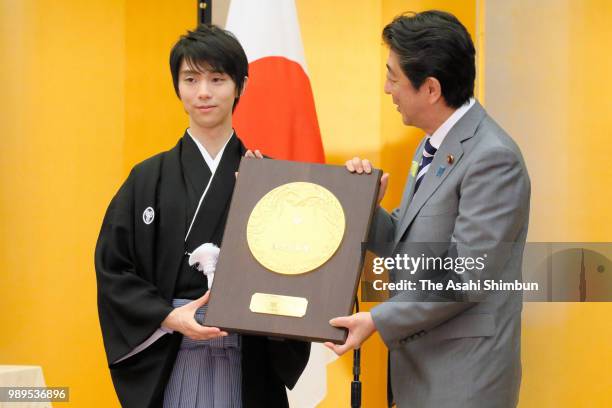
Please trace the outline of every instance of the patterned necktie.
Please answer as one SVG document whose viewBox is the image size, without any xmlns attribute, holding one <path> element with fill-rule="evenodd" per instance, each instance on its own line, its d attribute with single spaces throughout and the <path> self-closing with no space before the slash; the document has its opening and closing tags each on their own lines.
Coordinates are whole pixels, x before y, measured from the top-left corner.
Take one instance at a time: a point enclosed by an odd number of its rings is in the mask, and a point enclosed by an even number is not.
<svg viewBox="0 0 612 408">
<path fill-rule="evenodd" d="M 424 146 L 423 153 L 416 178 L 416 182 L 414 192 L 415 194 L 418 189 L 423 179 L 429 168 L 432 161 L 437 150 L 430 142 L 430 138 L 427 138 Z"/>
</svg>

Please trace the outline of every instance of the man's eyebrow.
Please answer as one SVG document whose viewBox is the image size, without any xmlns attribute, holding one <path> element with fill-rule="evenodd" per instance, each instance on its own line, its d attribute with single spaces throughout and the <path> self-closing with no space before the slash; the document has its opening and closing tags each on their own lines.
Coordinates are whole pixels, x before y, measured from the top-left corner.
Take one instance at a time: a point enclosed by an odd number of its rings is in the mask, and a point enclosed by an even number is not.
<svg viewBox="0 0 612 408">
<path fill-rule="evenodd" d="M 393 71 L 391 67 L 390 67 L 388 63 L 386 65 L 387 70 L 391 73 L 393 73 Z"/>
<path fill-rule="evenodd" d="M 218 74 L 226 74 L 226 72 L 219 70 L 209 69 L 203 70 L 205 71 L 200 70 L 190 69 L 184 69 L 179 72 L 180 74 L 191 75 L 195 75 L 207 73 Z"/>
<path fill-rule="evenodd" d="M 184 69 L 180 71 L 180 74 L 186 74 L 184 75 L 191 74 L 197 74 L 201 73 L 195 70 L 188 69 Z"/>
</svg>

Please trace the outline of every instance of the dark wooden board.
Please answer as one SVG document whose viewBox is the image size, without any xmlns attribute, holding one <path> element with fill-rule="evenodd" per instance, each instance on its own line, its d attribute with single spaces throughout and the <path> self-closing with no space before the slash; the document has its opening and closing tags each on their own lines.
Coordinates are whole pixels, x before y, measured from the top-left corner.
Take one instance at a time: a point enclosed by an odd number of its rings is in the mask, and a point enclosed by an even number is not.
<svg viewBox="0 0 612 408">
<path fill-rule="evenodd" d="M 276 160 L 244 158 L 241 163 L 238 178 L 233 195 L 216 272 L 204 324 L 233 332 L 291 338 L 307 341 L 343 343 L 346 338 L 346 330 L 332 327 L 328 322 L 333 317 L 351 314 L 363 262 L 362 242 L 366 240 L 378 193 L 381 171 L 375 168 L 370 175 L 351 174 L 345 167 Z M 300 275 L 283 275 L 268 270 L 257 261 L 249 250 L 246 233 L 247 223 L 252 210 L 264 195 L 280 185 L 299 181 L 316 183 L 332 192 L 341 203 L 345 216 L 346 228 L 340 247 L 328 261 L 318 268 Z M 252 295 L 258 292 L 263 293 L 307 298 L 309 303 L 304 317 L 293 317 L 254 313 L 249 310 Z"/>
</svg>

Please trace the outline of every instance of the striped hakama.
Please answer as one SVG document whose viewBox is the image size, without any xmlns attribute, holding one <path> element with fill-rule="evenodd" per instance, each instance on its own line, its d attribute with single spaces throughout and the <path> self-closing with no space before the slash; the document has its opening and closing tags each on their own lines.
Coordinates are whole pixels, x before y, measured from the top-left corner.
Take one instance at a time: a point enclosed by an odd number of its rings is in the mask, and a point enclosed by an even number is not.
<svg viewBox="0 0 612 408">
<path fill-rule="evenodd" d="M 241 408 L 241 366 L 240 339 L 239 335 L 234 333 L 227 336 L 206 340 L 193 340 L 184 336 L 164 395 L 164 408 Z M 196 311 L 196 321 L 202 324 L 207 307 L 206 305 Z M 180 307 L 192 301 L 184 299 L 173 299 L 173 307 Z"/>
</svg>

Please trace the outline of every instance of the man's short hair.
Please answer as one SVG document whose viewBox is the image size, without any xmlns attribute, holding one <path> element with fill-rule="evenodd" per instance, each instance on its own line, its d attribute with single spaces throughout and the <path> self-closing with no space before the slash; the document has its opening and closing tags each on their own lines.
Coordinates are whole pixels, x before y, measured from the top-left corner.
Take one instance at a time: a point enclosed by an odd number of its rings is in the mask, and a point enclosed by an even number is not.
<svg viewBox="0 0 612 408">
<path fill-rule="evenodd" d="M 415 89 L 419 89 L 427 77 L 434 77 L 440 82 L 443 96 L 448 106 L 458 108 L 469 100 L 474 95 L 475 67 L 475 49 L 471 38 L 467 30 L 456 17 L 449 13 L 436 10 L 431 10 L 424 12 L 398 16 L 383 29 L 382 37 L 384 41 L 399 57 L 401 69 L 408 78 Z"/>
<path fill-rule="evenodd" d="M 244 50 L 233 34 L 214 25 L 202 24 L 195 29 L 182 36 L 174 46 L 171 51 L 169 59 L 175 93 L 180 97 L 178 84 L 179 70 L 184 60 L 192 69 L 201 71 L 210 70 L 230 75 L 236 86 L 237 94 L 233 107 L 235 109 L 244 86 L 245 79 L 248 75 L 248 61 Z"/>
</svg>

